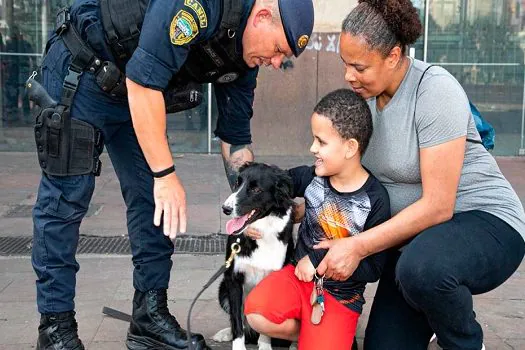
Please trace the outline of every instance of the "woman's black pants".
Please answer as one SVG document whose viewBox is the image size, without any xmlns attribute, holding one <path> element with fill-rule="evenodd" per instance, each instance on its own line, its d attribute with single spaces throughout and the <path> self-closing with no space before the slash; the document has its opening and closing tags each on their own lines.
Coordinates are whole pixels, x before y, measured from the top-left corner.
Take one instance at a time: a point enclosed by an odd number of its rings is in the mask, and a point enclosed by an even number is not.
<svg viewBox="0 0 525 350">
<path fill-rule="evenodd" d="M 525 253 L 525 243 L 519 233 L 499 218 L 485 212 L 476 211 L 455 214 L 451 220 L 424 230 L 400 250 L 392 250 L 379 283 L 366 331 L 364 345 L 365 350 L 426 350 L 433 332 L 437 335 L 438 343 L 443 349 L 481 350 L 483 337 L 482 328 L 475 318 L 472 295 L 482 294 L 494 289 L 508 279 L 519 266 Z"/>
</svg>

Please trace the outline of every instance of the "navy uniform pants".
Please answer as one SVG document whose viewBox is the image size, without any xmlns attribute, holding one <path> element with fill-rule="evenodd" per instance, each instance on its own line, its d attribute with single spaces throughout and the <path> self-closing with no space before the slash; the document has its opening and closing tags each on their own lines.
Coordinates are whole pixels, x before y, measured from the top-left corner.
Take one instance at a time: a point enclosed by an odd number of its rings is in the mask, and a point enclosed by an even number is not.
<svg viewBox="0 0 525 350">
<path fill-rule="evenodd" d="M 475 317 L 472 295 L 485 293 L 497 287 L 510 277 L 520 264 L 525 253 L 525 243 L 519 233 L 499 218 L 485 212 L 475 211 L 455 214 L 451 220 L 427 229 L 419 234 L 400 251 L 392 250 L 378 285 L 365 335 L 364 350 L 426 350 L 433 332 L 437 335 L 438 343 L 443 349 L 478 350 L 482 348 L 483 332 Z"/>
<path fill-rule="evenodd" d="M 133 281 L 135 289 L 142 291 L 167 288 L 172 264 L 171 257 L 174 247 L 172 242 L 163 235 L 162 229 L 153 225 L 154 206 L 153 191 L 153 178 L 138 143 L 132 124 L 127 100 L 112 98 L 98 87 L 92 74 L 85 72 L 81 77 L 78 90 L 75 96 L 71 113 L 72 117 L 89 123 L 103 131 L 106 147 L 119 180 L 123 197 L 127 207 L 127 223 L 134 265 Z M 32 263 L 37 276 L 37 299 L 39 313 L 50 313 L 70 311 L 74 309 L 76 277 L 79 267 L 75 257 L 79 236 L 79 227 L 88 209 L 95 187 L 95 179 L 94 175 L 68 176 L 60 177 L 47 175 L 43 173 L 38 192 L 38 197 L 33 211 L 34 233 L 32 256 Z M 52 45 L 43 63 L 41 82 L 54 100 L 60 101 L 63 80 L 72 56 L 59 38 Z"/>
</svg>

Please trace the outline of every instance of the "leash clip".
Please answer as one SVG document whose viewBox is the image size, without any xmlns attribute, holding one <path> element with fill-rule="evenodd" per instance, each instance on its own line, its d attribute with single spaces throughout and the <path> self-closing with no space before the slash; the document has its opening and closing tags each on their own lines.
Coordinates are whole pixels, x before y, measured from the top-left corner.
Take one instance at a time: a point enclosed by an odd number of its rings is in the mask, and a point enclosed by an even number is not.
<svg viewBox="0 0 525 350">
<path fill-rule="evenodd" d="M 241 247 L 239 243 L 238 242 L 234 242 L 231 246 L 231 253 L 229 257 L 225 263 L 225 267 L 228 268 L 230 267 L 232 263 L 235 256 L 241 251 Z"/>
<path fill-rule="evenodd" d="M 34 79 L 38 74 L 36 70 L 34 71 L 33 71 L 28 79 L 29 80 Z"/>
</svg>

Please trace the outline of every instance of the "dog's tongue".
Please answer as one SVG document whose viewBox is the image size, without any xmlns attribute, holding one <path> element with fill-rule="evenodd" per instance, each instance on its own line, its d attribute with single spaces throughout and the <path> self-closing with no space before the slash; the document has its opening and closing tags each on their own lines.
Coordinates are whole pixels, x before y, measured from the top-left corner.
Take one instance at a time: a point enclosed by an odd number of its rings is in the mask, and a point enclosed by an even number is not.
<svg viewBox="0 0 525 350">
<path fill-rule="evenodd" d="M 228 235 L 230 235 L 241 229 L 248 219 L 249 218 L 249 214 L 244 215 L 244 216 L 231 219 L 226 223 L 226 231 Z"/>
</svg>

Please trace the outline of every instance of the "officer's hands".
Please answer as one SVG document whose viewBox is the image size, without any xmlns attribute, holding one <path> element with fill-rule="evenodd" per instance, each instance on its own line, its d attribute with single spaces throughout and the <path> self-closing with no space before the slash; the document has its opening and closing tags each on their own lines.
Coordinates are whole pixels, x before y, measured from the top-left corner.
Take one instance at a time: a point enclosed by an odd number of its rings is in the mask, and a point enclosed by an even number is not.
<svg viewBox="0 0 525 350">
<path fill-rule="evenodd" d="M 164 235 L 169 236 L 170 240 L 176 237 L 178 231 L 182 233 L 186 232 L 187 219 L 186 214 L 186 202 L 185 191 L 179 179 L 175 173 L 172 173 L 161 178 L 154 178 L 154 199 L 155 203 L 154 224 L 156 226 L 160 226 L 161 218 L 163 218 L 163 227 Z"/>
</svg>

